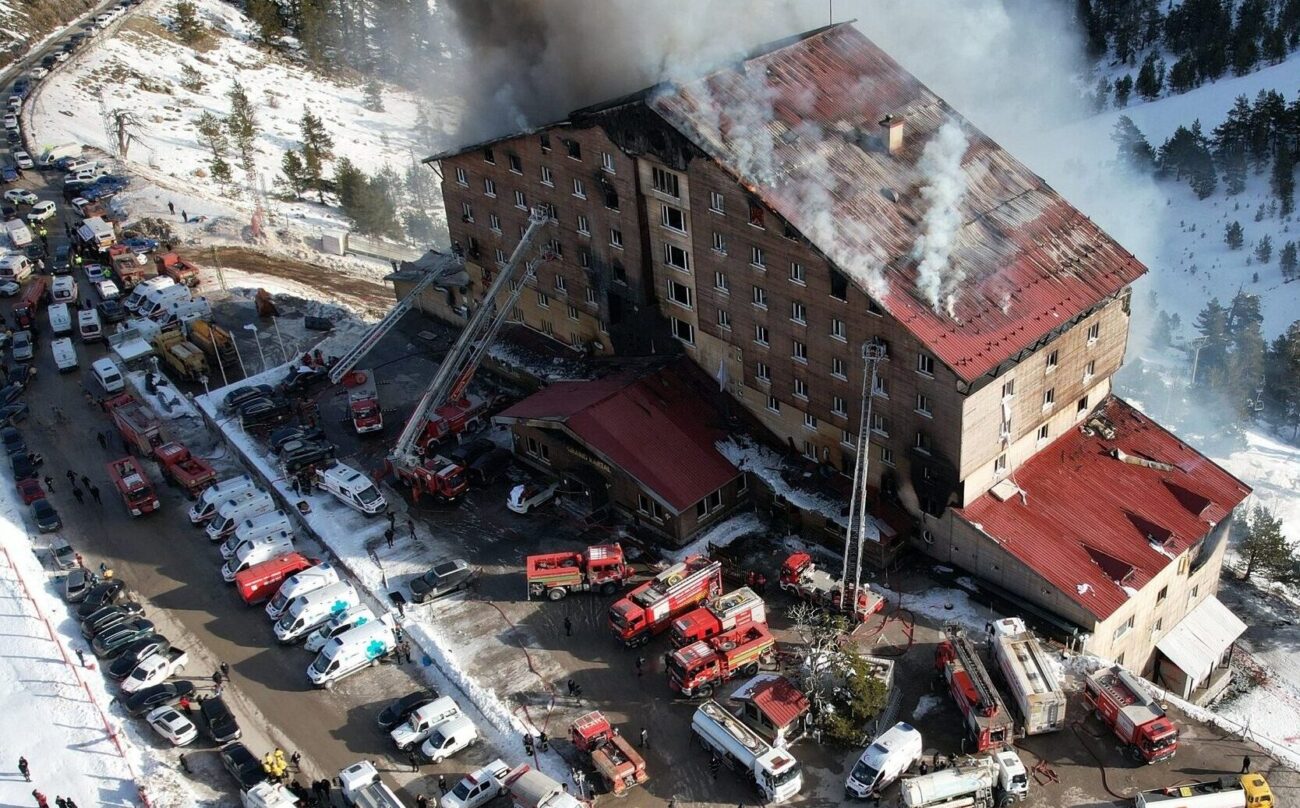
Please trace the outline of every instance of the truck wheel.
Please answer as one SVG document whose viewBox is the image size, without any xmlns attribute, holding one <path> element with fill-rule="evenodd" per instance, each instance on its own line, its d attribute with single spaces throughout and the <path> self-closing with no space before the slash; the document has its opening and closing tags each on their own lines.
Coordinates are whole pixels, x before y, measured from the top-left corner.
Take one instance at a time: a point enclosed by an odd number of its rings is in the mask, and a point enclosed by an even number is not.
<svg viewBox="0 0 1300 808">
<path fill-rule="evenodd" d="M 743 666 L 741 670 L 742 675 L 747 676 L 755 676 L 759 671 L 759 665 L 756 663 L 750 663 L 750 664 Z"/>
<path fill-rule="evenodd" d="M 547 596 L 550 601 L 558 601 L 564 598 L 567 594 L 567 590 L 562 587 L 555 587 L 547 590 Z"/>
<path fill-rule="evenodd" d="M 712 697 L 714 688 L 711 684 L 705 684 L 696 689 L 696 694 L 699 698 L 708 699 Z"/>
<path fill-rule="evenodd" d="M 608 596 L 614 594 L 617 588 L 613 582 L 606 582 L 601 585 L 599 591 L 601 595 Z"/>
</svg>

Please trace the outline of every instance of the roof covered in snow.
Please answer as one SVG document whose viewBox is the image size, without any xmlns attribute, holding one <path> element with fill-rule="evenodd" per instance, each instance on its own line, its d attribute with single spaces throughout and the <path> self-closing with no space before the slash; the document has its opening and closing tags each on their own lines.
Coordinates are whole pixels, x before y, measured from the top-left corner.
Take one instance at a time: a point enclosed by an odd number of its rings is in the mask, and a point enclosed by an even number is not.
<svg viewBox="0 0 1300 808">
<path fill-rule="evenodd" d="M 742 473 L 714 447 L 726 434 L 719 417 L 690 378 L 691 366 L 683 358 L 649 375 L 624 374 L 593 381 L 557 382 L 496 415 L 497 422 L 555 422 L 598 455 L 630 475 L 664 504 L 679 513 L 738 477 Z"/>
<path fill-rule="evenodd" d="M 1249 487 L 1119 398 L 1109 397 L 1076 428 L 1068 431 L 1015 471 L 1014 484 L 1022 493 L 989 491 L 956 513 L 1101 621 L 1108 617 L 1158 573 L 1199 541 L 1251 493 Z"/>
</svg>

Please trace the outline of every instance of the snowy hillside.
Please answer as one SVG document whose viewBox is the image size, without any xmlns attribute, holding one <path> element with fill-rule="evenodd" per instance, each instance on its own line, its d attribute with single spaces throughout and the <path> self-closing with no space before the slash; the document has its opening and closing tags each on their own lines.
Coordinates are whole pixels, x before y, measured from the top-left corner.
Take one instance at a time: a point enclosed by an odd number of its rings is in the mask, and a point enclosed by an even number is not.
<svg viewBox="0 0 1300 808">
<path fill-rule="evenodd" d="M 7 65 L 27 52 L 34 42 L 38 42 L 58 27 L 82 15 L 96 4 L 88 0 L 42 0 L 34 3 L 21 0 L 0 0 L 0 67 Z"/>
</svg>

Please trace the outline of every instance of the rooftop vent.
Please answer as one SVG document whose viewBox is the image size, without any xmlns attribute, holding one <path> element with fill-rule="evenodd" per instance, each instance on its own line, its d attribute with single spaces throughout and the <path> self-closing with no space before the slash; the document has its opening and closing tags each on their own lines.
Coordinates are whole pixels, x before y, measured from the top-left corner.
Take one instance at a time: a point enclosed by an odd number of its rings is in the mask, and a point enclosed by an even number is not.
<svg viewBox="0 0 1300 808">
<path fill-rule="evenodd" d="M 902 151 L 904 140 L 904 118 L 890 114 L 884 117 L 879 123 L 886 131 L 886 140 L 888 151 L 892 156 Z"/>
</svg>

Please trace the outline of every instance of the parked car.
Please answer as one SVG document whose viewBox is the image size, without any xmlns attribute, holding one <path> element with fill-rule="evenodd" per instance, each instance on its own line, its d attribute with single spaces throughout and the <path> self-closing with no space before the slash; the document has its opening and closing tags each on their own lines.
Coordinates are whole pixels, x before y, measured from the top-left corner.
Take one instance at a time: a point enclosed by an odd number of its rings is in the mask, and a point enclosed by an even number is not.
<svg viewBox="0 0 1300 808">
<path fill-rule="evenodd" d="M 159 242 L 151 238 L 137 237 L 127 239 L 123 242 L 128 249 L 137 254 L 142 254 L 154 251 L 159 247 Z M 105 188 L 116 183 L 108 183 L 96 181 L 96 188 Z"/>
<path fill-rule="evenodd" d="M 275 392 L 270 385 L 259 384 L 243 387 L 232 391 L 226 395 L 223 401 L 223 408 L 227 410 L 236 410 L 244 404 L 258 398 L 270 397 Z"/>
<path fill-rule="evenodd" d="M 299 395 L 309 392 L 313 389 L 328 383 L 329 379 L 328 373 L 322 368 L 308 368 L 300 366 L 290 370 L 278 386 L 281 392 L 287 395 Z"/>
<path fill-rule="evenodd" d="M 512 453 L 506 449 L 498 448 L 490 451 L 473 462 L 466 471 L 470 480 L 474 485 L 483 486 L 489 485 L 501 479 L 509 468 L 512 461 Z"/>
<path fill-rule="evenodd" d="M 162 683 L 183 669 L 188 661 L 188 655 L 181 649 L 173 648 L 166 652 L 152 654 L 140 660 L 128 676 L 122 680 L 121 688 L 123 693 L 137 692 Z"/>
<path fill-rule="evenodd" d="M 326 441 L 296 441 L 283 445 L 280 454 L 280 460 L 286 473 L 295 474 L 307 467 L 327 462 L 334 459 L 336 452 L 336 446 Z"/>
<path fill-rule="evenodd" d="M 25 390 L 25 386 L 20 382 L 12 382 L 0 389 L 0 402 L 6 406 L 14 405 Z M 10 378 L 14 378 L 17 375 L 11 370 Z M 25 408 L 25 401 L 23 403 Z"/>
<path fill-rule="evenodd" d="M 20 497 L 24 504 L 29 505 L 37 500 L 45 498 L 45 492 L 40 482 L 34 479 L 17 480 L 16 487 Z"/>
<path fill-rule="evenodd" d="M 463 443 L 445 453 L 445 456 L 463 467 L 469 468 L 476 460 L 492 451 L 497 446 L 490 439 L 480 437 Z"/>
<path fill-rule="evenodd" d="M 39 200 L 36 194 L 29 190 L 25 189 L 11 189 L 4 192 L 3 198 L 7 201 L 22 205 L 35 205 Z"/>
<path fill-rule="evenodd" d="M 20 177 L 19 171 L 16 166 L 8 165 L 0 168 L 0 180 L 4 183 L 10 183 L 17 182 Z M 31 215 L 27 216 L 30 220 Z"/>
<path fill-rule="evenodd" d="M 91 639 L 91 650 L 97 657 L 106 658 L 113 658 L 127 646 L 136 641 L 152 635 L 155 627 L 152 621 L 142 617 L 135 617 L 103 630 Z"/>
<path fill-rule="evenodd" d="M 56 274 L 71 271 L 71 248 L 67 243 L 58 245 L 55 249 L 54 256 L 52 260 L 52 272 Z"/>
<path fill-rule="evenodd" d="M 117 300 L 120 296 L 120 290 L 116 283 L 112 280 L 102 280 L 94 285 L 102 301 Z"/>
<path fill-rule="evenodd" d="M 125 585 L 121 579 L 111 579 L 106 581 L 95 583 L 80 601 L 77 613 L 78 619 L 83 618 L 101 606 L 111 604 L 120 599 L 124 593 Z"/>
<path fill-rule="evenodd" d="M 53 505 L 46 498 L 40 498 L 31 503 L 31 511 L 39 531 L 43 533 L 59 530 L 62 526 L 61 518 Z"/>
<path fill-rule="evenodd" d="M 221 747 L 219 754 L 223 765 L 230 774 L 236 781 L 240 790 L 245 790 L 265 780 L 266 775 L 262 768 L 261 763 L 242 743 L 234 742 Z"/>
<path fill-rule="evenodd" d="M 64 580 L 64 601 L 71 603 L 80 603 L 84 601 L 92 587 L 92 581 L 89 571 L 78 568 L 70 571 Z"/>
<path fill-rule="evenodd" d="M 10 459 L 12 466 L 15 480 L 35 479 L 40 475 L 36 463 L 26 454 L 12 455 Z"/>
<path fill-rule="evenodd" d="M 97 609 L 81 621 L 81 634 L 87 639 L 91 639 L 111 627 L 122 624 L 143 614 L 143 607 L 137 602 L 130 601 L 120 604 L 107 605 Z"/>
<path fill-rule="evenodd" d="M 131 674 L 142 660 L 154 655 L 167 653 L 171 648 L 169 640 L 165 637 L 157 634 L 134 642 L 129 645 L 105 667 L 108 676 L 115 681 L 121 681 Z"/>
<path fill-rule="evenodd" d="M 281 399 L 263 398 L 258 398 L 244 404 L 240 407 L 238 412 L 241 427 L 245 429 L 256 428 L 265 428 L 282 423 L 292 417 L 292 409 L 287 402 Z"/>
<path fill-rule="evenodd" d="M 96 307 L 104 321 L 111 323 L 115 323 L 123 321 L 126 316 L 126 312 L 118 300 L 112 299 L 102 300 Z"/>
<path fill-rule="evenodd" d="M 101 282 L 110 279 L 107 268 L 99 263 L 86 264 L 83 268 L 87 282 L 93 284 Z"/>
<path fill-rule="evenodd" d="M 510 491 L 507 501 L 507 507 L 512 512 L 525 515 L 534 509 L 546 504 L 554 498 L 559 488 L 558 483 L 552 483 L 544 485 L 535 483 L 515 485 Z"/>
<path fill-rule="evenodd" d="M 234 715 L 220 696 L 210 696 L 199 702 L 199 710 L 203 720 L 203 728 L 207 735 L 216 743 L 223 744 L 237 740 L 242 736 L 242 732 Z"/>
<path fill-rule="evenodd" d="M 32 77 L 38 79 L 46 77 L 49 73 L 49 65 L 44 64 L 44 60 L 41 65 L 32 68 L 31 73 Z M 53 64 L 52 60 L 50 64 Z"/>
<path fill-rule="evenodd" d="M 316 441 L 323 440 L 325 436 L 323 429 L 316 427 L 294 426 L 287 426 L 272 431 L 267 441 L 268 447 L 273 454 L 278 454 L 285 445 L 293 441 Z"/>
<path fill-rule="evenodd" d="M 34 169 L 35 165 L 33 160 L 27 151 L 21 150 L 14 150 L 12 153 L 13 158 L 18 166 L 23 169 Z"/>
<path fill-rule="evenodd" d="M 31 332 L 27 330 L 20 330 L 14 332 L 12 336 L 11 349 L 15 361 L 31 361 L 34 355 L 34 350 Z"/>
<path fill-rule="evenodd" d="M 193 722 L 174 708 L 170 706 L 163 706 L 150 711 L 146 717 L 147 723 L 161 736 L 174 746 L 185 746 L 193 742 L 198 737 L 198 732 Z"/>
<path fill-rule="evenodd" d="M 17 454 L 26 454 L 28 450 L 24 439 L 20 431 L 12 427 L 6 427 L 0 430 L 0 444 L 2 444 L 7 455 L 11 456 Z"/>
<path fill-rule="evenodd" d="M 57 208 L 55 202 L 48 200 L 34 203 L 27 216 L 28 221 L 35 222 L 43 222 L 56 216 L 57 212 Z"/>
<path fill-rule="evenodd" d="M 425 573 L 412 580 L 410 586 L 413 602 L 422 603 L 466 589 L 476 576 L 477 572 L 463 559 L 455 559 L 438 563 Z"/>
<path fill-rule="evenodd" d="M 387 733 L 408 719 L 411 714 L 419 708 L 431 703 L 439 697 L 437 692 L 426 690 L 418 690 L 392 701 L 378 715 L 378 723 L 381 729 Z"/>
<path fill-rule="evenodd" d="M 138 717 L 160 706 L 173 704 L 183 697 L 193 698 L 195 690 L 193 683 L 187 680 L 178 680 L 161 684 L 139 691 L 124 698 L 122 702 L 128 713 L 133 717 Z"/>
<path fill-rule="evenodd" d="M 77 553 L 63 536 L 55 536 L 49 542 L 48 549 L 55 567 L 60 570 L 69 570 L 77 566 Z"/>
<path fill-rule="evenodd" d="M 0 406 L 0 425 L 9 426 L 24 421 L 29 413 L 29 407 L 26 402 L 14 401 Z M 6 390 L 16 389 L 19 395 L 22 390 L 21 385 L 15 384 L 0 388 L 0 401 L 4 401 L 4 394 Z"/>
<path fill-rule="evenodd" d="M 4 281 L 0 283 L 0 297 L 12 297 L 16 295 L 21 291 L 21 287 L 19 283 L 12 281 Z"/>
</svg>

